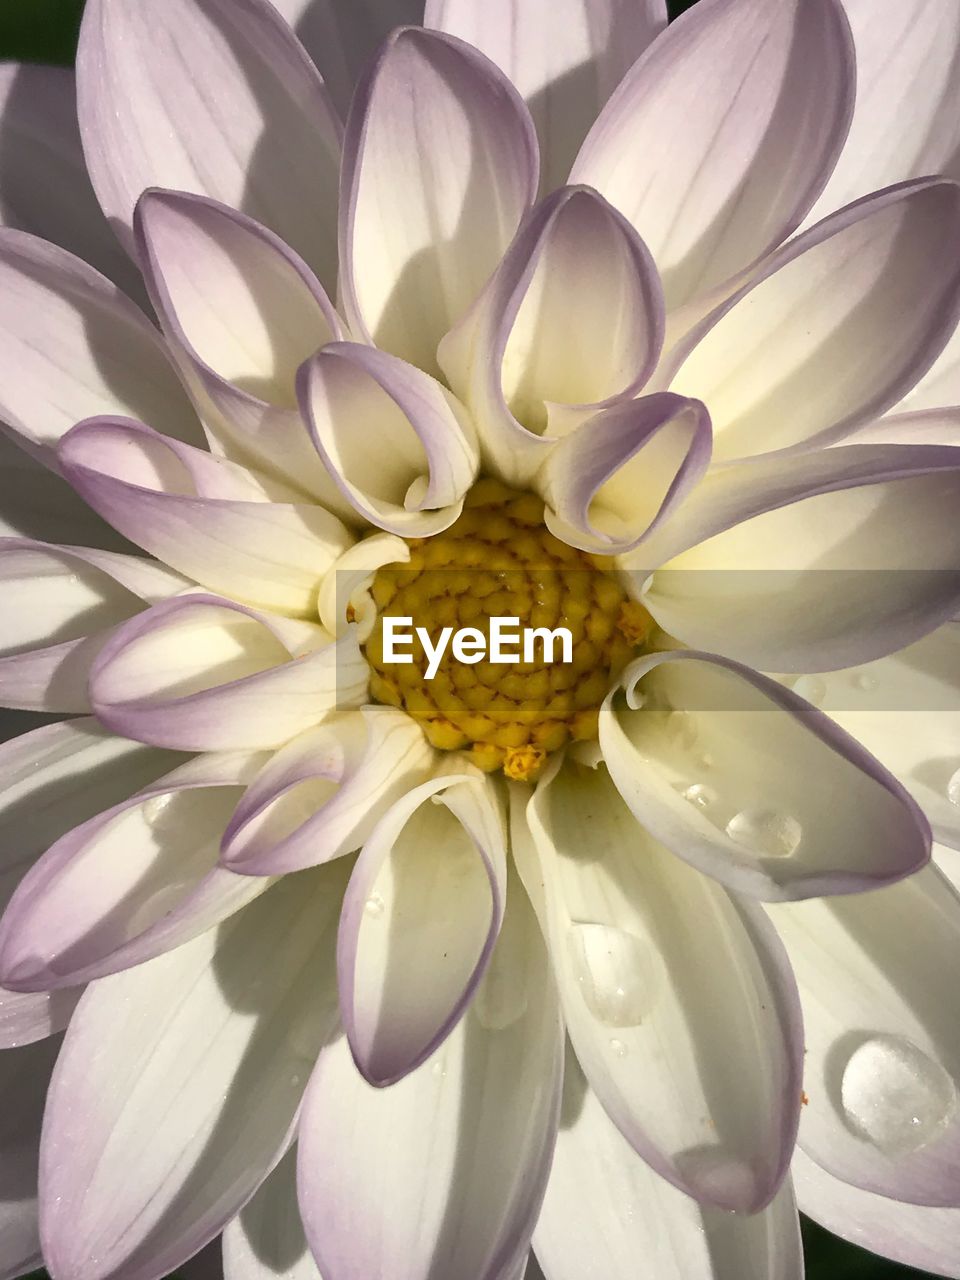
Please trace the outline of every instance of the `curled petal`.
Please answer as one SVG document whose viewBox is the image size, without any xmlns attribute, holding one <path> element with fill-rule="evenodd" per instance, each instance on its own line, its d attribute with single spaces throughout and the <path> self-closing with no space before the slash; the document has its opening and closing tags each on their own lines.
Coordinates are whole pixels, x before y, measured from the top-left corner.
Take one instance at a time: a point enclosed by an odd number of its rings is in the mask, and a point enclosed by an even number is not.
<svg viewBox="0 0 960 1280">
<path fill-rule="evenodd" d="M 773 901 L 874 889 L 913 874 L 929 860 L 931 840 L 928 822 L 903 786 L 852 738 L 799 695 L 751 669 L 722 658 L 693 651 L 649 655 L 630 664 L 600 710 L 600 743 L 614 783 L 639 821 L 676 854 L 733 889 Z"/>
<path fill-rule="evenodd" d="M 808 218 L 808 224 L 870 192 L 919 175 L 937 173 L 956 177 L 960 172 L 960 98 L 956 70 L 960 53 L 960 32 L 951 0 L 846 0 L 843 5 L 853 34 L 856 66 L 856 103 L 848 137 L 827 186 Z"/>
<path fill-rule="evenodd" d="M 53 845 L 21 882 L 0 923 L 0 983 L 16 991 L 39 991 L 74 986 L 132 966 L 178 946 L 219 923 L 263 891 L 270 881 L 235 876 L 216 866 L 220 837 L 246 781 L 255 774 L 262 758 L 241 753 L 201 756 L 70 832 Z"/>
<path fill-rule="evenodd" d="M 79 424 L 61 440 L 57 454 L 61 469 L 72 485 L 106 520 L 140 546 L 208 588 L 268 609 L 315 617 L 318 586 L 325 572 L 352 542 L 352 536 L 334 515 L 314 504 L 276 500 L 243 469 L 210 454 L 161 436 L 134 420 L 102 418 Z"/>
<path fill-rule="evenodd" d="M 0 702 L 7 706 L 48 711 L 75 712 L 89 710 L 87 683 L 91 666 L 111 627 L 142 611 L 149 604 L 175 594 L 187 585 L 184 579 L 154 563 L 111 552 L 46 544 L 26 539 L 0 539 L 0 574 L 4 603 L 4 637 L 0 652 Z"/>
<path fill-rule="evenodd" d="M 532 4 L 527 0 L 490 0 L 481 8 L 451 0 L 427 0 L 423 24 L 456 35 L 487 54 L 509 77 L 525 99 L 537 127 L 541 157 L 541 185 L 546 192 L 563 184 L 578 150 L 596 116 L 626 72 L 668 22 L 665 0 L 546 0 Z"/>
<path fill-rule="evenodd" d="M 320 628 L 262 613 L 228 600 L 206 595 L 186 595 L 157 606 L 118 628 L 103 647 L 91 671 L 90 699 L 98 718 L 116 731 L 143 741 L 184 750 L 259 750 L 277 747 L 340 708 L 358 704 L 366 688 L 366 667 L 353 633 L 334 643 Z"/>
<path fill-rule="evenodd" d="M 595 192 L 585 187 L 565 187 L 545 199 L 528 219 L 478 302 L 444 340 L 438 357 L 451 385 L 474 415 L 489 461 L 509 481 L 527 480 L 549 451 L 550 437 L 562 433 L 609 402 L 636 394 L 652 372 L 664 337 L 663 299 L 656 270 L 648 251 L 625 219 Z"/>
<path fill-rule="evenodd" d="M 638 1258 L 659 1280 L 803 1280 L 803 1259 L 797 1211 L 788 1181 L 768 1208 L 755 1215 L 731 1215 L 699 1204 L 666 1182 L 635 1152 L 604 1111 L 568 1045 L 564 1077 L 564 1123 L 560 1129 L 545 1200 L 534 1237 L 536 1255 L 552 1280 L 581 1280 L 592 1273 L 608 1280 L 636 1280 Z"/>
<path fill-rule="evenodd" d="M 796 672 L 825 671 L 870 661 L 910 645 L 960 610 L 960 526 L 955 517 L 960 495 L 960 448 L 943 446 L 849 445 L 750 461 L 712 471 L 677 512 L 650 539 L 621 561 L 660 626 L 688 646 L 719 652 L 767 671 Z"/>
<path fill-rule="evenodd" d="M 432 377 L 392 356 L 364 345 L 344 343 L 330 345 L 304 365 L 298 378 L 301 407 L 318 450 L 344 497 L 361 517 L 388 531 L 416 537 L 430 536 L 449 526 L 461 512 L 464 497 L 480 467 L 473 425 L 452 394 Z"/>
<path fill-rule="evenodd" d="M 796 227 L 824 185 L 844 141 L 853 106 L 855 72 L 852 43 L 841 5 L 835 0 L 713 0 L 683 13 L 632 67 L 600 115 L 574 164 L 570 181 L 591 184 L 625 214 L 648 243 L 659 265 L 671 310 L 733 277 L 782 241 Z"/>
<path fill-rule="evenodd" d="M 63 250 L 26 233 L 0 228 L 0 354 L 5 372 L 0 391 L 0 415 L 29 448 L 46 458 L 46 449 L 79 420 L 99 414 L 132 414 L 152 421 L 167 435 L 202 442 L 200 427 L 159 336 L 139 309 L 95 270 Z"/>
<path fill-rule="evenodd" d="M 370 1276 L 389 1275 L 395 1280 L 426 1280 L 441 1276 L 489 1280 L 516 1275 L 526 1255 L 549 1169 L 559 1115 L 563 1038 L 554 989 L 540 933 L 521 886 L 512 882 L 501 936 L 477 998 L 435 1057 L 389 1089 L 374 1089 L 358 1072 L 344 1038 L 322 1052 L 305 1098 L 297 1145 L 299 1198 L 306 1234 L 321 1274 L 341 1280 L 370 1280 Z M 375 1219 L 381 1227 L 375 1233 L 363 1227 Z"/>
<path fill-rule="evenodd" d="M 656 1172 L 703 1204 L 754 1213 L 771 1203 L 786 1173 L 799 1119 L 803 1042 L 795 985 L 776 935 L 756 904 L 740 901 L 663 849 L 633 818 L 604 769 L 568 763 L 545 774 L 524 814 L 517 804 L 512 823 L 513 846 L 525 883 L 542 885 L 541 918 L 558 983 L 567 1031 L 589 1083 L 616 1127 Z M 724 1072 L 720 1065 L 732 1046 L 737 1045 L 737 1072 Z"/>
<path fill-rule="evenodd" d="M 336 1021 L 333 944 L 344 871 L 336 864 L 279 883 L 217 928 L 157 958 L 89 986 L 70 1024 L 48 1097 L 40 1155 L 41 1226 L 46 1262 L 52 1273 L 65 1278 L 161 1280 L 213 1238 L 252 1195 L 288 1146 L 306 1081 L 320 1047 L 335 1033 Z"/>
<path fill-rule="evenodd" d="M 5 226 L 29 232 L 76 254 L 81 260 L 92 264 L 129 293 L 142 290 L 138 272 L 115 238 L 97 202 L 86 169 L 77 123 L 75 77 L 71 68 L 10 62 L 0 65 L 0 115 L 4 136 L 4 161 L 0 181 L 0 221 Z"/>
<path fill-rule="evenodd" d="M 309 262 L 331 289 L 336 277 L 335 227 L 340 128 L 318 73 L 269 0 L 169 0 L 161 9 L 124 0 L 92 0 L 85 9 L 77 60 L 78 112 L 89 172 L 104 211 L 131 249 L 133 209 L 143 190 L 157 186 L 200 193 L 240 209 L 273 229 Z"/>
<path fill-rule="evenodd" d="M 376 623 L 379 611 L 370 589 L 378 569 L 389 564 L 403 564 L 409 561 L 411 553 L 409 543 L 394 535 L 382 533 L 363 538 L 346 551 L 328 572 L 320 587 L 318 605 L 320 619 L 331 635 L 340 637 L 353 626 L 361 643 L 368 639 Z"/>
<path fill-rule="evenodd" d="M 507 247 L 534 198 L 537 184 L 537 146 L 533 124 L 519 95 L 498 69 L 471 46 L 447 36 L 410 27 L 392 34 L 357 86 L 344 139 L 340 236 L 341 286 L 349 326 L 355 334 L 433 374 L 437 372 L 436 351 L 439 341 L 476 298 Z"/>
<path fill-rule="evenodd" d="M 250 784 L 225 829 L 220 861 L 231 870 L 254 875 L 277 875 L 324 862 L 360 847 L 387 808 L 425 777 L 433 756 L 418 725 L 407 715 L 392 708 L 369 706 L 310 730 L 279 750 Z"/>
<path fill-rule="evenodd" d="M 609 407 L 557 443 L 548 457 L 539 482 L 547 502 L 545 521 L 555 535 L 588 551 L 614 555 L 632 549 L 658 526 L 700 480 L 710 462 L 711 428 L 705 405 L 663 392 Z"/>
<path fill-rule="evenodd" d="M 463 1015 L 487 968 L 504 916 L 507 872 L 505 830 L 491 783 L 482 779 L 450 775 L 428 781 L 410 791 L 381 818 L 360 852 L 345 898 L 338 940 L 338 970 L 342 1016 L 356 1064 L 367 1081 L 378 1086 L 392 1084 L 422 1065 L 440 1046 Z"/>
<path fill-rule="evenodd" d="M 896 404 L 930 366 L 953 331 L 960 308 L 960 267 L 954 262 L 953 247 L 960 236 L 960 186 L 937 179 L 924 179 L 882 191 L 832 216 L 773 255 L 754 278 L 690 332 L 669 358 L 672 391 L 701 397 L 709 406 L 715 434 L 715 458 L 726 460 L 803 444 L 829 443 Z"/>
<path fill-rule="evenodd" d="M 301 485 L 324 497 L 332 487 L 297 412 L 295 374 L 301 363 L 323 345 L 342 337 L 342 326 L 323 288 L 306 263 L 275 234 L 248 217 L 213 200 L 180 192 L 151 190 L 138 200 L 134 224 L 138 250 L 150 294 L 165 332 L 179 358 L 184 374 L 215 434 Z"/>
<path fill-rule="evenodd" d="M 960 1208 L 960 1040 L 951 1009 L 954 976 L 960 956 L 960 899 L 938 869 L 932 865 L 905 882 L 873 894 L 772 906 L 771 916 L 786 946 L 801 992 L 806 1040 L 804 1087 L 809 1100 L 802 1113 L 799 1144 L 806 1153 L 841 1180 L 896 1200 Z"/>
</svg>

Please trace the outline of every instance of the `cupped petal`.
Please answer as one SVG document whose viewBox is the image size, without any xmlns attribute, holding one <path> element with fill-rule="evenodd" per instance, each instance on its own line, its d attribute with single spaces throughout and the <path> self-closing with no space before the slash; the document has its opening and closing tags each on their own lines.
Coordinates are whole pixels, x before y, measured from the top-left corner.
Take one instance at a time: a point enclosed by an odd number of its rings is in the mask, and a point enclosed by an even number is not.
<svg viewBox="0 0 960 1280">
<path fill-rule="evenodd" d="M 585 422 L 571 434 L 562 438 L 549 454 L 537 483 L 546 501 L 545 522 L 556 537 L 586 550 L 611 555 L 631 550 L 658 526 L 700 481 L 710 462 L 712 436 L 709 416 L 704 404 L 667 393 L 657 393 L 608 408 Z"/>
<path fill-rule="evenodd" d="M 649 245 L 658 263 L 671 310 L 733 277 L 782 241 L 800 222 L 827 180 L 846 135 L 853 107 L 855 73 L 852 42 L 841 5 L 834 0 L 702 0 L 668 27 L 631 69 L 598 118 L 572 168 L 571 181 L 593 185 L 629 218 Z"/>
<path fill-rule="evenodd" d="M 547 1178 L 558 1121 L 562 1070 L 562 1032 L 553 984 L 540 932 L 520 884 L 512 882 L 503 929 L 484 982 L 472 1006 L 434 1058 L 389 1089 L 376 1090 L 359 1075 L 344 1039 L 322 1052 L 305 1098 L 299 1133 L 299 1199 L 306 1235 L 324 1280 L 362 1280 L 389 1275 L 392 1280 L 425 1280 L 440 1276 L 493 1280 L 518 1272 L 525 1258 Z"/>
<path fill-rule="evenodd" d="M 858 665 L 904 648 L 960 611 L 960 527 L 955 517 L 960 495 L 960 448 L 942 446 L 848 445 L 745 462 L 711 472 L 670 522 L 620 562 L 660 626 L 687 645 L 722 653 L 766 671 L 808 673 Z"/>
<path fill-rule="evenodd" d="M 184 761 L 182 756 L 150 748 L 114 735 L 94 720 L 84 718 L 40 727 L 0 745 L 0 909 L 5 908 L 18 883 L 40 855 L 67 831 L 120 801 Z"/>
<path fill-rule="evenodd" d="M 598 114 L 626 72 L 667 24 L 666 0 L 541 0 L 533 5 L 522 0 L 495 0 L 481 8 L 449 0 L 427 0 L 423 23 L 463 39 L 493 59 L 523 95 L 537 127 L 541 158 L 541 185 L 546 192 L 563 184 L 582 142 Z"/>
<path fill-rule="evenodd" d="M 653 654 L 630 664 L 600 710 L 600 743 L 614 783 L 637 819 L 680 857 L 732 889 L 774 902 L 827 894 L 849 894 L 890 884 L 919 870 L 930 858 L 931 837 L 928 823 L 909 793 L 868 751 L 801 696 L 772 679 L 726 659 L 694 651 Z"/>
<path fill-rule="evenodd" d="M 806 1034 L 805 1095 L 799 1138 L 801 1148 L 834 1176 L 866 1190 L 913 1203 L 960 1208 L 960 1035 L 950 1009 L 954 978 L 960 958 L 960 897 L 934 865 L 902 883 L 872 894 L 773 906 L 770 913 L 788 952 L 800 988 Z"/>
<path fill-rule="evenodd" d="M 0 1122 L 0 1158 L 3 1168 L 3 1179 L 0 1185 L 0 1278 L 8 1280 L 43 1268 L 37 1218 L 37 1186 L 38 1142 L 45 1097 L 60 1043 L 58 1038 L 0 1052 L 0 1090 L 4 1099 L 3 1118 Z"/>
<path fill-rule="evenodd" d="M 385 706 L 367 706 L 310 730 L 280 749 L 252 780 L 225 829 L 221 855 L 223 865 L 242 874 L 279 875 L 318 864 L 360 848 L 387 809 L 426 777 L 434 757 L 419 726 L 407 714 Z"/>
<path fill-rule="evenodd" d="M 473 47 L 445 35 L 406 27 L 389 38 L 358 84 L 344 138 L 340 235 L 341 289 L 349 327 L 355 334 L 435 375 L 437 343 L 477 297 L 514 235 L 536 192 L 538 159 L 534 126 L 519 95 L 498 69 Z"/>
<path fill-rule="evenodd" d="M 334 643 L 321 628 L 256 611 L 230 600 L 200 594 L 183 596 L 156 606 L 113 631 L 93 665 L 90 682 L 91 702 L 99 719 L 115 731 L 143 741 L 184 750 L 260 750 L 278 747 L 335 711 L 361 702 L 366 688 L 366 666 L 353 633 Z"/>
<path fill-rule="evenodd" d="M 438 1049 L 463 1015 L 486 970 L 502 924 L 507 890 L 506 840 L 503 820 L 491 780 L 451 774 L 430 780 L 412 789 L 381 818 L 361 850 L 346 893 L 338 938 L 338 972 L 342 1017 L 356 1065 L 366 1080 L 377 1086 L 391 1085 L 419 1067 Z"/>
<path fill-rule="evenodd" d="M 929 368 L 952 334 L 960 307 L 960 269 L 952 252 L 960 234 L 960 185 L 928 177 L 874 194 L 830 217 L 768 259 L 761 272 L 693 329 L 668 358 L 671 391 L 701 398 L 709 405 L 715 436 L 715 456 L 719 461 L 812 443 L 828 443 L 895 405 Z"/>
<path fill-rule="evenodd" d="M 275 231 L 310 263 L 330 290 L 336 281 L 336 199 L 340 153 L 340 126 L 320 78 L 301 45 L 268 0 L 170 0 L 161 7 L 121 0 L 93 0 L 86 6 L 77 58 L 78 111 L 88 169 L 104 212 L 129 247 L 133 248 L 132 215 L 142 191 L 158 186 L 200 193 L 240 209 Z"/>
<path fill-rule="evenodd" d="M 202 443 L 201 428 L 156 330 L 136 306 L 99 273 L 61 248 L 22 232 L 4 228 L 0 230 L 0 359 L 5 373 L 0 391 L 0 416 L 29 447 L 41 454 L 79 420 L 98 414 L 130 414 L 150 420 L 167 435 Z"/>
<path fill-rule="evenodd" d="M 300 406 L 319 454 L 347 502 L 361 518 L 387 531 L 412 537 L 427 537 L 446 529 L 461 513 L 464 497 L 479 471 L 479 453 L 474 426 L 464 408 L 441 383 L 411 364 L 367 345 L 339 343 L 329 345 L 304 364 L 298 376 Z"/>
<path fill-rule="evenodd" d="M 552 1280 L 636 1280 L 638 1258 L 655 1280 L 803 1280 L 803 1262 L 798 1217 L 790 1184 L 786 1183 L 770 1206 L 756 1215 L 731 1215 L 698 1204 L 655 1173 L 635 1152 L 604 1111 L 568 1045 L 564 1077 L 564 1102 L 551 1176 L 533 1240 L 539 1261 Z"/>
<path fill-rule="evenodd" d="M 555 436 L 564 433 L 605 404 L 635 395 L 649 378 L 659 356 L 664 330 L 663 298 L 656 269 L 646 247 L 626 220 L 594 191 L 585 187 L 565 187 L 544 199 L 527 220 L 479 300 L 442 342 L 439 359 L 452 387 L 474 415 L 489 464 L 512 483 L 526 481 L 543 461 Z"/>
<path fill-rule="evenodd" d="M 960 176 L 960 84 L 956 75 L 960 56 L 960 32 L 951 0 L 843 0 L 852 32 L 856 64 L 856 103 L 847 141 L 826 187 L 807 219 L 809 223 L 868 193 L 909 178 L 932 173 Z"/>
<path fill-rule="evenodd" d="M 936 840 L 960 850 L 960 622 L 950 622 L 912 645 L 889 657 L 848 671 L 802 676 L 793 680 L 793 688 L 842 726 L 902 782 L 925 812 Z"/>
<path fill-rule="evenodd" d="M 409 563 L 411 553 L 410 544 L 396 535 L 380 533 L 363 538 L 341 556 L 327 574 L 321 585 L 318 600 L 318 610 L 321 621 L 331 635 L 339 637 L 354 629 L 361 644 L 372 634 L 379 614 L 379 607 L 372 594 L 372 587 L 377 571 L 384 566 Z"/>
<path fill-rule="evenodd" d="M 216 866 L 221 836 L 246 782 L 255 775 L 264 757 L 245 753 L 200 756 L 59 839 L 24 877 L 0 921 L 0 983 L 15 991 L 41 991 L 74 986 L 132 966 L 173 949 L 219 923 L 262 892 L 270 882 L 262 879 L 236 876 Z"/>
<path fill-rule="evenodd" d="M 365 0 L 361 3 L 344 4 L 337 0 L 272 0 L 317 65 L 335 108 L 343 120 L 347 116 L 356 80 L 387 35 L 398 26 L 422 23 L 424 0 Z"/>
<path fill-rule="evenodd" d="M 541 918 L 557 979 L 566 1026 L 578 1060 L 607 1114 L 635 1150 L 663 1177 L 702 1203 L 728 1210 L 757 1212 L 772 1201 L 787 1169 L 799 1118 L 803 1044 L 796 988 L 775 933 L 756 904 L 738 900 L 664 849 L 632 816 L 605 769 L 569 761 L 546 772 L 523 813 L 520 792 L 512 816 L 513 849 L 527 886 L 542 885 Z"/>
<path fill-rule="evenodd" d="M 4 142 L 2 164 L 0 168 L 0 223 L 56 243 L 94 266 L 135 297 L 142 288 L 138 272 L 120 246 L 98 204 L 87 173 L 78 129 L 75 76 L 71 68 L 11 62 L 0 64 L 0 121 Z"/>
<path fill-rule="evenodd" d="M 0 586 L 4 601 L 4 635 L 0 650 L 0 703 L 11 707 L 68 713 L 89 711 L 88 680 L 91 665 L 113 626 L 137 614 L 153 602 L 175 594 L 188 585 L 184 579 L 152 562 L 110 552 L 45 544 L 26 539 L 0 539 Z"/>
<path fill-rule="evenodd" d="M 876 1254 L 935 1275 L 956 1278 L 960 1273 L 957 1260 L 960 1253 L 960 1209 L 927 1207 L 901 1202 L 854 1187 L 830 1175 L 799 1150 L 795 1154 L 792 1169 L 798 1201 L 804 1213 L 836 1235 Z"/>
<path fill-rule="evenodd" d="M 333 562 L 353 543 L 353 536 L 336 516 L 316 504 L 284 500 L 243 468 L 208 453 L 170 439 L 129 418 L 97 418 L 79 424 L 60 440 L 56 453 L 61 470 L 74 488 L 114 527 L 155 556 L 207 588 L 257 606 L 293 615 L 316 617 L 318 586 Z"/>
<path fill-rule="evenodd" d="M 213 1238 L 251 1196 L 286 1150 L 312 1063 L 336 1029 L 333 943 L 345 869 L 336 865 L 282 881 L 216 929 L 132 970 L 102 979 L 87 989 L 70 1024 L 48 1097 L 40 1154 L 41 1234 L 49 1272 L 61 1278 L 160 1280 Z"/>
<path fill-rule="evenodd" d="M 229 1222 L 223 1232 L 223 1273 L 226 1280 L 322 1280 L 307 1243 L 297 1203 L 296 1180 L 296 1147 L 293 1146 L 238 1215 Z"/>
<path fill-rule="evenodd" d="M 297 411 L 295 375 L 302 362 L 322 346 L 343 336 L 341 323 L 319 281 L 303 259 L 266 227 L 214 200 L 182 192 L 150 190 L 138 200 L 134 221 L 135 237 L 150 296 L 188 384 L 214 434 L 321 497 L 330 493 L 331 482 L 314 450 Z"/>
<path fill-rule="evenodd" d="M 69 989 L 52 992 L 11 992 L 0 988 L 0 1050 L 29 1045 L 61 1032 L 67 1025 L 82 991 Z"/>
</svg>

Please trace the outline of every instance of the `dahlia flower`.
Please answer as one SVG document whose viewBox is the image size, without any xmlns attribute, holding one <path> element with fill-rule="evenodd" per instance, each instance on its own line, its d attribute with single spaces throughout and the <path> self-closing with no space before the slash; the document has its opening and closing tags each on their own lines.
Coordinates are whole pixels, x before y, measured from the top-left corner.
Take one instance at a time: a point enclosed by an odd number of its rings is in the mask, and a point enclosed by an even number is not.
<svg viewBox="0 0 960 1280">
<path fill-rule="evenodd" d="M 960 895 L 960 186 L 960 31 L 955 0 L 703 0 L 668 27 L 662 0 L 351 0 L 87 0 L 76 71 L 4 68 L 0 254 L 0 416 L 5 425 L 2 704 L 46 717 L 0 749 L 3 917 L 0 923 L 0 1065 L 4 1101 L 0 1276 L 45 1265 L 55 1280 L 157 1280 L 214 1244 L 228 1280 L 515 1280 L 539 1267 L 552 1280 L 797 1280 L 803 1272 L 796 1208 L 883 1255 L 960 1277 Z M 423 639 L 398 663 L 384 643 L 384 618 L 487 635 L 494 617 L 571 634 L 571 662 L 440 659 L 431 679 Z"/>
</svg>

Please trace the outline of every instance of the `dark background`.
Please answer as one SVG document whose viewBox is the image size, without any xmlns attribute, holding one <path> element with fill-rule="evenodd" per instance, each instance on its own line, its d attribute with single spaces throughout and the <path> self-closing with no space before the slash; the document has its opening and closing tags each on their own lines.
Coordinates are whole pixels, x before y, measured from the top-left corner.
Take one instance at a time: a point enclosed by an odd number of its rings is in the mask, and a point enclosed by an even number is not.
<svg viewBox="0 0 960 1280">
<path fill-rule="evenodd" d="M 0 0 L 0 60 L 18 59 L 72 64 L 83 0 Z M 808 1280 L 919 1280 L 929 1274 L 881 1260 L 834 1237 L 811 1222 L 803 1221 Z M 691 6 L 696 0 L 669 0 L 672 16 Z"/>
</svg>

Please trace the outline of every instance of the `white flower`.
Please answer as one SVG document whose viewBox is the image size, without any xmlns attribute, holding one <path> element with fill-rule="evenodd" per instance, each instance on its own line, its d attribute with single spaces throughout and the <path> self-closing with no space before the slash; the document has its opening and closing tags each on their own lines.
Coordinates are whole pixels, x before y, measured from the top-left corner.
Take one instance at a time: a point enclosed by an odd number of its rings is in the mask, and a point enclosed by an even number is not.
<svg viewBox="0 0 960 1280">
<path fill-rule="evenodd" d="M 6 1112 L 0 1277 L 45 1263 L 55 1280 L 159 1280 L 221 1236 L 226 1280 L 520 1280 L 533 1250 L 547 1280 L 770 1280 L 803 1275 L 795 1202 L 834 1230 L 902 1260 L 960 1277 L 960 1033 L 951 1002 L 960 944 L 960 408 L 960 210 L 956 0 L 705 0 L 668 28 L 661 0 L 428 0 L 425 16 L 411 4 L 244 0 L 88 0 L 76 73 L 81 145 L 73 127 L 73 77 L 47 68 L 6 68 L 2 80 L 6 164 L 0 167 L 0 416 L 7 425 L 0 702 L 58 716 L 0 748 L 0 1068 Z M 572 630 L 573 663 L 505 668 L 442 657 L 436 677 L 383 656 L 382 617 L 396 614 L 434 633 L 500 616 Z"/>
</svg>

